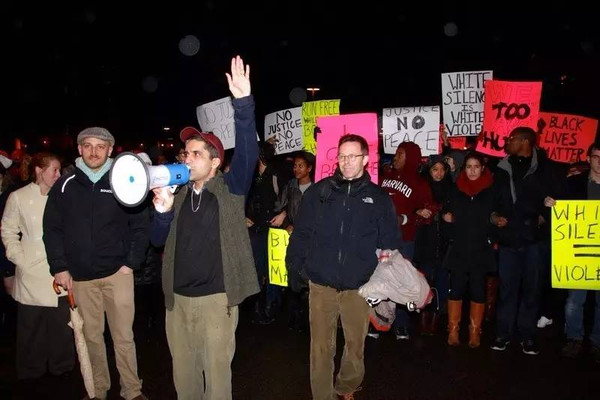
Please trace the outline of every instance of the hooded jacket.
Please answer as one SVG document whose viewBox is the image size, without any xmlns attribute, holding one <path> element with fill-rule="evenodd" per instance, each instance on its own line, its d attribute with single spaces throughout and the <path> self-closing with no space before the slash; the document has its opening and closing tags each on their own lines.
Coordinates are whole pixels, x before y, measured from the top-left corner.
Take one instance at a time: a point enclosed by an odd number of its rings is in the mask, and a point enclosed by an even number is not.
<svg viewBox="0 0 600 400">
<path fill-rule="evenodd" d="M 392 168 L 384 172 L 380 186 L 389 194 L 395 207 L 398 223 L 402 233 L 402 240 L 407 241 L 415 241 L 417 227 L 416 222 L 416 211 L 424 207 L 428 204 L 432 203 L 432 196 L 430 187 L 426 180 L 418 174 L 418 168 L 421 158 L 421 151 L 418 145 L 412 142 L 404 142 L 399 145 L 399 148 L 404 148 L 406 153 L 406 159 L 404 167 L 399 171 Z"/>
<path fill-rule="evenodd" d="M 312 282 L 341 290 L 357 289 L 369 280 L 378 263 L 376 249 L 398 249 L 400 243 L 394 210 L 391 201 L 384 191 L 371 182 L 369 174 L 365 171 L 361 177 L 351 181 L 345 180 L 338 168 L 332 177 L 326 178 L 311 186 L 303 196 L 295 226 L 287 251 L 286 264 L 291 274 L 305 274 Z"/>
</svg>

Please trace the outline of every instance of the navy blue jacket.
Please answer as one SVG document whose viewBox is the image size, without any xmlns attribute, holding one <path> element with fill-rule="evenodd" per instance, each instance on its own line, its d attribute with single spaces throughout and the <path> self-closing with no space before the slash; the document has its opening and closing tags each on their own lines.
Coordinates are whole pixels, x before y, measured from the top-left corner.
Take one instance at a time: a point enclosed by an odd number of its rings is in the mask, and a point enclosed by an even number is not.
<svg viewBox="0 0 600 400">
<path fill-rule="evenodd" d="M 124 265 L 136 270 L 145 258 L 145 253 L 148 246 L 149 224 L 148 212 L 144 205 L 129 208 L 119 204 L 112 192 L 109 181 L 109 171 L 95 185 L 82 170 L 76 168 L 75 173 L 62 176 L 53 186 L 48 195 L 43 221 L 44 241 L 51 275 L 68 270 L 75 281 L 82 281 L 103 278 L 111 275 L 118 271 Z"/>
<path fill-rule="evenodd" d="M 394 206 L 388 194 L 372 182 L 367 171 L 359 178 L 351 181 L 344 180 L 338 168 L 334 176 L 324 179 L 313 185 L 305 192 L 301 202 L 299 212 L 287 251 L 286 264 L 291 274 L 303 274 L 314 283 L 342 290 L 357 289 L 369 280 L 378 262 L 375 249 L 399 249 L 400 238 Z"/>
</svg>

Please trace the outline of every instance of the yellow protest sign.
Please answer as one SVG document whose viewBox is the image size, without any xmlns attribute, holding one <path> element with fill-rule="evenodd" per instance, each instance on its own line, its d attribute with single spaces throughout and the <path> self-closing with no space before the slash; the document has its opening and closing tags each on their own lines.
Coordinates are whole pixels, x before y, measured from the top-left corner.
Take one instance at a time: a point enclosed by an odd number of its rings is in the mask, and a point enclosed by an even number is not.
<svg viewBox="0 0 600 400">
<path fill-rule="evenodd" d="M 287 271 L 285 260 L 287 247 L 289 243 L 289 233 L 283 229 L 269 228 L 268 237 L 268 252 L 269 282 L 272 284 L 286 287 L 288 286 Z"/>
<path fill-rule="evenodd" d="M 316 118 L 320 116 L 324 116 L 339 115 L 340 99 L 335 100 L 324 100 L 308 102 L 304 102 L 302 105 L 302 122 L 304 150 L 313 154 L 316 154 L 316 142 L 314 136 L 314 129 L 316 125 Z"/>
<path fill-rule="evenodd" d="M 600 290 L 600 201 L 584 200 L 558 201 L 552 209 L 552 287 L 557 288 Z"/>
</svg>

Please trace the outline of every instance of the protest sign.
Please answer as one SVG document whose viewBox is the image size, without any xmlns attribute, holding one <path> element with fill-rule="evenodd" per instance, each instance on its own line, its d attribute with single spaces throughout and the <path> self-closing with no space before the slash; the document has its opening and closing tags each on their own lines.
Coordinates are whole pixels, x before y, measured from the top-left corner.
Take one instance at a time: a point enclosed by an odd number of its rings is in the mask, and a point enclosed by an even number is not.
<svg viewBox="0 0 600 400">
<path fill-rule="evenodd" d="M 485 97 L 483 131 L 479 136 L 476 150 L 484 154 L 500 157 L 505 156 L 504 149 L 505 139 L 515 127 L 529 127 L 537 131 L 542 86 L 542 82 L 513 82 L 489 80 L 485 82 Z"/>
<path fill-rule="evenodd" d="M 552 287 L 559 288 L 600 290 L 600 201 L 594 200 L 575 200 L 573 201 L 557 201 L 552 210 L 552 232 L 551 236 L 552 254 Z"/>
<path fill-rule="evenodd" d="M 483 123 L 484 99 L 484 82 L 493 78 L 493 71 L 470 71 L 468 72 L 455 72 L 442 74 L 442 90 L 443 120 L 448 136 L 476 136 L 482 131 Z"/>
<path fill-rule="evenodd" d="M 596 136 L 598 120 L 575 115 L 540 112 L 540 117 L 543 127 L 539 141 L 539 146 L 546 150 L 547 155 L 551 159 L 559 162 L 570 163 L 585 161 L 587 149 L 594 141 Z"/>
<path fill-rule="evenodd" d="M 275 154 L 284 154 L 298 151 L 303 149 L 303 133 L 301 119 L 302 107 L 298 107 L 290 109 L 275 112 L 265 116 L 264 130 L 265 140 L 275 138 L 274 144 Z"/>
<path fill-rule="evenodd" d="M 397 148 L 400 143 L 409 141 L 414 142 L 420 146 L 423 157 L 439 153 L 439 123 L 440 117 L 439 106 L 424 106 L 420 107 L 383 108 L 383 130 L 384 152 L 387 154 L 394 154 Z"/>
</svg>

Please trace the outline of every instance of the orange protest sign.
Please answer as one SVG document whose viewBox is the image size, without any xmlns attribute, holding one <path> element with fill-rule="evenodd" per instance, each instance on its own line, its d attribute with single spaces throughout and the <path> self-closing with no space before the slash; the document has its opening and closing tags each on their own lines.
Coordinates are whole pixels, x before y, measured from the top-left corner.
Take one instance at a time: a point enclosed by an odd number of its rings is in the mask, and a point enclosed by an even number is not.
<svg viewBox="0 0 600 400">
<path fill-rule="evenodd" d="M 575 115 L 541 112 L 540 115 L 543 127 L 540 137 L 539 146 L 545 149 L 549 158 L 559 162 L 571 163 L 585 160 L 588 147 L 594 142 L 596 136 L 598 120 Z"/>
<path fill-rule="evenodd" d="M 542 82 L 513 82 L 490 80 L 485 82 L 484 114 L 483 131 L 479 136 L 476 151 L 493 156 L 504 156 L 504 141 L 513 129 L 519 127 L 529 127 L 537 131 L 542 86 Z"/>
</svg>

